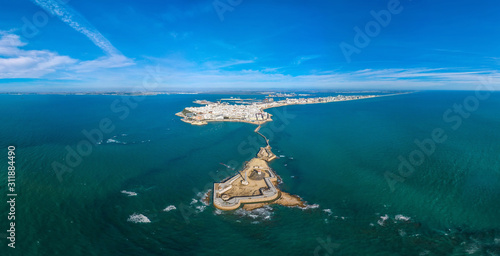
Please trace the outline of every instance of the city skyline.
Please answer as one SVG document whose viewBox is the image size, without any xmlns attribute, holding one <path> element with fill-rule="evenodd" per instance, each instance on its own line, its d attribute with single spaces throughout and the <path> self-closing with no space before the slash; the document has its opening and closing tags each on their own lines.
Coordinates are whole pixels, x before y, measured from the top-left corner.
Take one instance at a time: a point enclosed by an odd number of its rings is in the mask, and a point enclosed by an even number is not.
<svg viewBox="0 0 500 256">
<path fill-rule="evenodd" d="M 123 91 L 142 90 L 166 91 L 171 90 L 197 91 L 210 90 L 286 89 L 303 90 L 314 89 L 381 90 L 473 90 L 484 81 L 493 81 L 500 77 L 496 70 L 499 60 L 499 47 L 496 43 L 500 30 L 495 23 L 500 4 L 490 1 L 478 3 L 470 1 L 453 2 L 445 1 L 440 2 L 403 0 L 331 2 L 274 1 L 270 2 L 228 1 L 221 0 L 192 2 L 174 1 L 167 3 L 125 1 L 118 5 L 110 3 L 43 0 L 23 1 L 5 3 L 0 13 L 3 18 L 0 24 L 0 91 L 38 92 L 55 91 Z"/>
</svg>

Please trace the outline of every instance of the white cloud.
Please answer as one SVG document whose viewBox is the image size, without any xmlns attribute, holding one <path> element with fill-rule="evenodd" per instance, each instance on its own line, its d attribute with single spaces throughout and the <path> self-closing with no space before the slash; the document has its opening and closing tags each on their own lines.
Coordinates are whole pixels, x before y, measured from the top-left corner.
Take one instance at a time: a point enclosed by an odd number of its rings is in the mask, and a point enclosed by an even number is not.
<svg viewBox="0 0 500 256">
<path fill-rule="evenodd" d="M 133 61 L 122 55 L 107 55 L 94 60 L 82 61 L 47 50 L 26 50 L 22 48 L 27 45 L 20 40 L 20 36 L 3 31 L 0 31 L 0 79 L 5 78 L 45 78 L 49 74 L 66 71 L 80 73 L 112 68 L 119 68 L 134 65 Z M 57 79 L 61 79 L 62 75 L 55 74 L 52 78 Z M 69 76 L 66 72 L 63 76 Z"/>
<path fill-rule="evenodd" d="M 0 78 L 40 78 L 47 74 L 54 72 L 57 70 L 76 63 L 78 61 L 66 56 L 62 56 L 50 51 L 44 50 L 24 50 L 19 47 L 24 47 L 25 43 L 21 42 L 18 35 L 8 34 L 4 32 L 0 32 L 1 37 L 0 40 Z"/>
<path fill-rule="evenodd" d="M 20 38 L 18 35 L 12 34 L 2 31 L 0 31 L 0 36 L 2 36 L 0 39 L 0 56 L 15 56 L 19 55 L 19 50 L 18 48 L 26 45 L 26 43 L 21 42 Z"/>
</svg>

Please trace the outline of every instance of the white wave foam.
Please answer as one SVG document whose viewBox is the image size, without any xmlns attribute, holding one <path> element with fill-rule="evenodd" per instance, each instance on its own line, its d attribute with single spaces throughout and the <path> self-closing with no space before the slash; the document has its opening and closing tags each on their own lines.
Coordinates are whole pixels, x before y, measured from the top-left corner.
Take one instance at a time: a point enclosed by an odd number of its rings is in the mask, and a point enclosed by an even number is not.
<svg viewBox="0 0 500 256">
<path fill-rule="evenodd" d="M 408 217 L 404 216 L 404 215 L 399 214 L 395 216 L 395 220 L 402 221 L 408 221 L 412 218 Z"/>
<path fill-rule="evenodd" d="M 191 199 L 190 205 L 196 209 L 197 209 L 196 213 L 200 213 L 204 211 L 209 204 L 205 199 L 206 199 L 208 194 L 211 190 L 208 190 L 208 191 L 204 193 L 202 192 L 198 192 L 195 197 Z"/>
<path fill-rule="evenodd" d="M 129 196 L 137 196 L 137 194 L 138 193 L 129 191 L 123 190 L 122 189 L 121 193 L 126 194 Z"/>
<path fill-rule="evenodd" d="M 302 210 L 313 209 L 319 208 L 320 205 L 318 204 L 313 204 L 311 205 L 306 205 L 305 207 L 301 207 Z"/>
<path fill-rule="evenodd" d="M 219 215 L 222 214 L 222 211 L 218 209 L 217 208 L 214 212 L 215 215 Z"/>
<path fill-rule="evenodd" d="M 163 208 L 163 211 L 167 212 L 178 209 L 173 205 L 171 205 L 167 206 L 164 210 Z"/>
<path fill-rule="evenodd" d="M 201 193 L 200 191 L 197 195 L 199 196 L 199 201 L 203 203 L 206 207 L 207 206 L 210 204 L 206 201 L 209 201 L 209 199 L 207 200 L 205 199 L 209 198 L 209 193 L 213 190 L 209 189 L 206 193 Z"/>
<path fill-rule="evenodd" d="M 397 216 L 396 214 L 393 220 L 394 223 L 397 223 L 397 221 L 401 221 L 406 222 L 410 221 L 411 218 L 403 215 L 402 214 L 398 214 Z M 391 218 L 387 215 L 389 214 L 384 214 L 386 215 L 380 216 L 380 218 L 377 222 L 380 226 L 384 226 L 385 225 L 387 220 Z"/>
<path fill-rule="evenodd" d="M 259 219 L 266 220 L 270 220 L 273 213 L 272 211 L 272 207 L 266 205 L 264 207 L 256 209 L 249 211 L 242 209 L 241 208 L 235 211 L 235 215 L 236 214 L 242 217 L 249 217 L 253 219 Z"/>
<path fill-rule="evenodd" d="M 474 254 L 481 249 L 480 248 L 478 245 L 474 244 L 470 244 L 465 250 L 468 254 Z"/>
<path fill-rule="evenodd" d="M 120 144 L 124 144 L 124 145 L 128 143 L 124 142 L 121 141 L 117 140 L 116 140 L 112 138 L 111 138 L 107 140 L 106 139 L 106 143 L 110 144 L 111 143 Z"/>
<path fill-rule="evenodd" d="M 402 230 L 404 229 L 399 229 L 398 232 L 401 237 L 407 236 L 406 235 L 406 231 Z"/>
<path fill-rule="evenodd" d="M 131 215 L 130 215 L 127 221 L 135 223 L 149 223 L 151 222 L 150 219 L 145 216 L 146 215 L 140 214 L 135 213 Z"/>
<path fill-rule="evenodd" d="M 202 206 L 196 206 L 196 210 L 197 209 L 200 211 L 198 212 L 203 212 L 206 208 L 206 206 L 204 205 L 200 205 Z"/>
<path fill-rule="evenodd" d="M 332 214 L 332 210 L 330 209 L 324 209 L 323 211 L 329 215 L 327 216 L 331 216 Z"/>
<path fill-rule="evenodd" d="M 377 221 L 377 222 L 380 226 L 384 226 L 385 225 L 385 221 L 390 217 L 386 214 L 384 216 L 380 216 L 380 220 Z"/>
</svg>

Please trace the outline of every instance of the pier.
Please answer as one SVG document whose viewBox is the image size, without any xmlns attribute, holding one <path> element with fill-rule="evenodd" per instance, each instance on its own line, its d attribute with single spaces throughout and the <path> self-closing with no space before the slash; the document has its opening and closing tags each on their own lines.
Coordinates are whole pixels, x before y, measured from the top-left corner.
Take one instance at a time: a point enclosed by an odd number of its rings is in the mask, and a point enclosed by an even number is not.
<svg viewBox="0 0 500 256">
<path fill-rule="evenodd" d="M 267 146 L 270 147 L 269 142 L 269 140 L 261 133 L 260 132 L 261 125 L 259 123 L 259 126 L 253 131 L 263 137 L 266 142 Z"/>
</svg>

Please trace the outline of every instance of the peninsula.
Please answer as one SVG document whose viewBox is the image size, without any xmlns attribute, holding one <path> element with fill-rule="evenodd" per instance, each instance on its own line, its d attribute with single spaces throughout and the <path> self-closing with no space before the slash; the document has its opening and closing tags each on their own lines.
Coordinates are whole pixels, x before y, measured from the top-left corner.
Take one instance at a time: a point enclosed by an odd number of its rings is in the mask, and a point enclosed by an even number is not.
<svg viewBox="0 0 500 256">
<path fill-rule="evenodd" d="M 210 122 L 220 122 L 224 121 L 235 122 L 244 122 L 259 125 L 272 121 L 272 115 L 264 111 L 266 109 L 291 105 L 308 104 L 327 103 L 341 101 L 356 100 L 383 96 L 387 95 L 340 95 L 336 96 L 307 98 L 287 98 L 283 100 L 275 101 L 271 98 L 267 98 L 259 102 L 254 102 L 251 104 L 230 104 L 226 102 L 218 102 L 214 103 L 206 101 L 194 101 L 198 104 L 208 103 L 204 106 L 200 107 L 187 107 L 182 112 L 176 113 L 176 115 L 182 117 L 182 121 L 195 125 L 204 125 Z"/>
<path fill-rule="evenodd" d="M 218 102 L 214 103 L 206 101 L 194 101 L 198 104 L 202 103 L 209 103 L 201 107 L 188 107 L 175 115 L 182 117 L 182 121 L 195 125 L 204 125 L 210 122 L 228 121 L 231 122 L 245 122 L 259 125 L 254 132 L 263 137 L 267 145 L 260 148 L 257 156 L 246 163 L 243 169 L 233 176 L 213 185 L 212 201 L 215 207 L 221 210 L 234 210 L 241 207 L 247 210 L 255 209 L 270 204 L 278 204 L 286 206 L 291 206 L 306 207 L 306 204 L 298 196 L 292 195 L 282 191 L 278 188 L 278 184 L 280 177 L 269 167 L 268 163 L 278 157 L 271 150 L 268 139 L 264 135 L 259 132 L 261 125 L 272 120 L 272 115 L 264 111 L 265 109 L 290 105 L 325 103 L 340 101 L 354 100 L 384 96 L 388 95 L 353 95 L 351 96 L 339 95 L 338 96 L 307 98 L 288 98 L 279 101 L 275 101 L 271 98 L 267 98 L 260 102 L 255 102 L 251 104 L 242 105 Z"/>
</svg>

